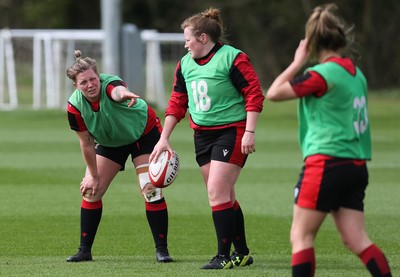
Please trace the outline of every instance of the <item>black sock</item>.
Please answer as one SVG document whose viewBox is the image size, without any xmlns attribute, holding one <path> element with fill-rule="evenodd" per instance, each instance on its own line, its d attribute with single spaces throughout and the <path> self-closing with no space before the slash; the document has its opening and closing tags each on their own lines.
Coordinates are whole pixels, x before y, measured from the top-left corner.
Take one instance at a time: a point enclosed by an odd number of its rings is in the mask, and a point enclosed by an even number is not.
<svg viewBox="0 0 400 277">
<path fill-rule="evenodd" d="M 146 214 L 147 218 L 153 237 L 156 247 L 167 248 L 168 220 L 168 214 L 167 205 L 164 198 L 159 200 L 151 203 L 146 202 Z"/>
<path fill-rule="evenodd" d="M 93 244 L 98 227 L 101 219 L 102 213 L 102 202 L 101 200 L 97 202 L 93 203 L 82 200 L 81 213 L 81 222 L 80 249 L 86 252 L 90 252 Z"/>
<path fill-rule="evenodd" d="M 223 255 L 228 258 L 230 257 L 230 252 L 233 236 L 235 224 L 235 217 L 233 209 L 231 203 L 227 203 L 212 207 L 212 215 L 217 237 L 218 245 L 218 254 Z"/>
<path fill-rule="evenodd" d="M 246 240 L 245 229 L 244 218 L 243 213 L 240 206 L 237 200 L 234 204 L 233 208 L 235 215 L 235 230 L 233 242 L 236 251 L 241 254 L 248 255 L 249 251 Z"/>
</svg>

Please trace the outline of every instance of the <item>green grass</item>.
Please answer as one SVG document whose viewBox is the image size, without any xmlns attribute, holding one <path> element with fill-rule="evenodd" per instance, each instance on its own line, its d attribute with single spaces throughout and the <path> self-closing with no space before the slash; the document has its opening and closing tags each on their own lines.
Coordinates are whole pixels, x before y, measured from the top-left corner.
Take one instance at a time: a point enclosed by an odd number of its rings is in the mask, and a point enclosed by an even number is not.
<svg viewBox="0 0 400 277">
<path fill-rule="evenodd" d="M 192 133 L 186 120 L 180 123 L 171 138 L 172 145 L 180 155 L 181 169 L 176 182 L 164 191 L 168 204 L 170 219 L 169 244 L 170 252 L 176 262 L 169 264 L 156 264 L 155 251 L 144 211 L 144 205 L 137 188 L 135 173 L 131 166 L 117 176 L 104 199 L 103 217 L 93 249 L 94 262 L 71 264 L 65 262 L 66 257 L 74 253 L 79 245 L 79 215 L 80 207 L 79 184 L 84 172 L 84 168 L 77 137 L 69 128 L 64 111 L 34 111 L 24 110 L 0 113 L 0 276 L 279 276 L 291 276 L 289 233 L 293 200 L 293 187 L 297 179 L 302 163 L 297 141 L 295 101 L 278 104 L 266 103 L 257 130 L 257 152 L 251 155 L 236 187 L 237 195 L 245 214 L 248 243 L 256 262 L 251 267 L 222 271 L 207 272 L 198 269 L 216 253 L 216 241 L 205 189 L 198 169 L 194 160 Z M 371 181 L 366 196 L 366 224 L 369 235 L 384 251 L 391 264 L 393 276 L 400 271 L 399 208 L 400 187 L 398 183 L 400 166 L 400 99 L 393 97 L 387 98 L 375 95 L 370 100 L 370 118 L 373 134 L 373 161 L 369 163 Z M 332 222 L 329 218 L 323 225 L 316 241 L 317 276 L 369 276 L 359 260 L 342 246 Z"/>
</svg>

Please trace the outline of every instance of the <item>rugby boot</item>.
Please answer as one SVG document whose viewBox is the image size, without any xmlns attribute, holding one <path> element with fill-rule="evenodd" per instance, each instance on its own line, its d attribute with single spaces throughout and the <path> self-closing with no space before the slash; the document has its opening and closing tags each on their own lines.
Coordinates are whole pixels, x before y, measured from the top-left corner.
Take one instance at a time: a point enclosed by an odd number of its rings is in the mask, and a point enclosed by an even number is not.
<svg viewBox="0 0 400 277">
<path fill-rule="evenodd" d="M 157 249 L 156 247 L 156 258 L 157 262 L 164 263 L 174 262 L 173 261 L 173 260 L 170 256 L 167 248 L 158 247 Z"/>
<path fill-rule="evenodd" d="M 83 251 L 80 247 L 79 250 L 75 255 L 68 257 L 66 261 L 69 262 L 77 262 L 90 261 L 94 260 L 93 259 L 90 251 Z"/>
<path fill-rule="evenodd" d="M 248 254 L 247 255 L 241 254 L 236 251 L 234 251 L 231 256 L 231 260 L 234 265 L 237 266 L 248 266 L 252 264 L 253 264 L 253 257 Z"/>
<path fill-rule="evenodd" d="M 203 269 L 229 269 L 233 268 L 233 266 L 232 261 L 223 255 L 218 255 L 214 257 L 213 257 L 209 263 L 205 264 L 202 268 Z"/>
</svg>

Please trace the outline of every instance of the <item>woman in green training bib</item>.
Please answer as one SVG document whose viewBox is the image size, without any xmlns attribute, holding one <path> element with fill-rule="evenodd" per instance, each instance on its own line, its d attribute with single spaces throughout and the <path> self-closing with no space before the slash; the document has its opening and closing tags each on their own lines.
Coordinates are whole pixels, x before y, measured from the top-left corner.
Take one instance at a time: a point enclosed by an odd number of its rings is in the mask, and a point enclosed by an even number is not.
<svg viewBox="0 0 400 277">
<path fill-rule="evenodd" d="M 156 159 L 163 150 L 172 150 L 168 140 L 171 133 L 179 121 L 185 117 L 187 109 L 189 109 L 191 126 L 194 131 L 194 139 L 196 158 L 206 185 L 218 244 L 217 255 L 201 268 L 206 269 L 227 269 L 235 266 L 246 266 L 252 264 L 253 260 L 246 242 L 245 229 L 243 214 L 239 203 L 236 199 L 234 186 L 249 154 L 255 152 L 255 131 L 259 114 L 262 110 L 264 98 L 261 89 L 259 80 L 246 54 L 239 50 L 220 41 L 223 34 L 223 27 L 219 10 L 212 8 L 190 17 L 183 22 L 181 26 L 184 32 L 185 46 L 189 52 L 181 59 L 176 68 L 173 89 L 166 111 L 164 128 L 160 139 L 149 159 Z M 232 242 L 235 250 L 230 254 Z"/>
<path fill-rule="evenodd" d="M 300 42 L 293 61 L 286 70 L 277 77 L 267 92 L 267 99 L 281 101 L 299 98 L 298 110 L 299 122 L 299 139 L 304 161 L 304 166 L 295 189 L 295 201 L 291 231 L 292 255 L 292 276 L 314 276 L 315 268 L 314 240 L 320 227 L 329 212 L 332 216 L 336 227 L 345 246 L 359 257 L 373 276 L 392 276 L 384 254 L 367 236 L 364 224 L 364 198 L 368 180 L 368 173 L 366 161 L 371 159 L 371 148 L 370 127 L 367 109 L 367 82 L 362 72 L 345 54 L 349 47 L 346 39 L 347 33 L 341 21 L 332 11 L 337 7 L 333 4 L 315 8 L 308 20 L 305 29 L 305 39 Z M 310 58 L 319 64 L 307 69 L 303 76 L 294 77 Z"/>
<path fill-rule="evenodd" d="M 155 187 L 151 184 L 148 176 L 149 156 L 160 136 L 162 128 L 154 110 L 143 100 L 137 95 L 129 91 L 124 82 L 119 77 L 105 74 L 98 74 L 96 60 L 87 57 L 82 59 L 80 51 L 75 51 L 76 61 L 67 69 L 67 75 L 72 81 L 76 89 L 68 100 L 68 118 L 71 129 L 75 131 L 78 136 L 83 157 L 86 164 L 86 173 L 81 183 L 80 190 L 82 195 L 81 212 L 81 230 L 79 251 L 75 255 L 68 257 L 67 262 L 77 262 L 93 260 L 91 250 L 102 215 L 102 199 L 113 179 L 119 171 L 123 171 L 128 157 L 130 154 L 139 182 L 139 188 L 144 197 L 146 214 L 156 247 L 156 258 L 158 262 L 172 262 L 167 249 L 168 218 L 167 205 L 160 189 Z M 135 230 L 125 230 L 122 232 L 127 232 Z M 120 229 L 120 225 L 114 227 Z"/>
</svg>

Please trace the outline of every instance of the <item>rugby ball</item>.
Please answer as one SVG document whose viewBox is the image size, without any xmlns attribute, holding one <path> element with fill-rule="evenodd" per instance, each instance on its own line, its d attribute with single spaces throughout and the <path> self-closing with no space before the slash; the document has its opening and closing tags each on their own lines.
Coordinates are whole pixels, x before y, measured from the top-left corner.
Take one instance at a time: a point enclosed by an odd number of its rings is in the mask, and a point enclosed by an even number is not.
<svg viewBox="0 0 400 277">
<path fill-rule="evenodd" d="M 152 161 L 149 165 L 149 169 L 148 172 L 151 183 L 155 186 L 159 188 L 163 188 L 167 187 L 173 183 L 178 174 L 179 170 L 179 158 L 176 152 L 173 156 L 169 151 L 165 150 L 165 151 L 161 153 L 156 162 Z"/>
</svg>

